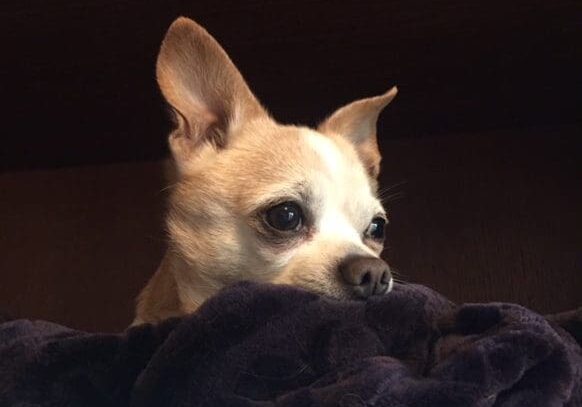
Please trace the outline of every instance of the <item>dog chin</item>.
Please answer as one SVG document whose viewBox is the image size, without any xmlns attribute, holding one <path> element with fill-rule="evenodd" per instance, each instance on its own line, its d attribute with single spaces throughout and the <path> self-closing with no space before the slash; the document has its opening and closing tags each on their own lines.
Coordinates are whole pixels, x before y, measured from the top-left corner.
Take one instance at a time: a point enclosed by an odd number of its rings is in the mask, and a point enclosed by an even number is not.
<svg viewBox="0 0 582 407">
<path fill-rule="evenodd" d="M 302 281 L 294 280 L 296 281 L 289 282 L 275 281 L 276 284 L 288 284 L 300 288 L 318 295 L 324 296 L 339 301 L 362 301 L 367 299 L 358 295 L 347 285 L 339 283 L 340 284 L 329 284 L 331 283 L 323 284 L 322 282 L 310 281 Z M 392 278 L 386 293 L 374 295 L 376 296 L 382 296 L 386 295 L 392 291 L 394 284 L 394 280 Z"/>
<path fill-rule="evenodd" d="M 274 282 L 277 284 L 286 284 L 291 285 L 310 292 L 315 294 L 341 301 L 353 300 L 357 300 L 359 298 L 352 292 L 346 287 L 340 286 L 332 287 L 324 285 L 318 282 L 311 282 L 296 281 L 292 282 Z"/>
<path fill-rule="evenodd" d="M 366 299 L 361 297 L 354 294 L 353 290 L 349 290 L 347 289 L 342 289 L 330 291 L 318 290 L 319 292 L 317 294 L 340 301 L 361 301 Z M 315 291 L 315 290 L 308 288 L 309 291 Z"/>
</svg>

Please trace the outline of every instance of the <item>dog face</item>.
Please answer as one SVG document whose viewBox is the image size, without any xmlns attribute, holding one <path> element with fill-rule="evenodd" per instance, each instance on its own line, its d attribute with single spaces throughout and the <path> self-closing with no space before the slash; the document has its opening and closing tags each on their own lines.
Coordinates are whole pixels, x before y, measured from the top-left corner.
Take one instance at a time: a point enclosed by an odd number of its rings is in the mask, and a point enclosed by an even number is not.
<svg viewBox="0 0 582 407">
<path fill-rule="evenodd" d="M 161 91 L 175 113 L 176 127 L 170 136 L 170 145 L 178 172 L 178 180 L 172 190 L 167 221 L 171 251 L 186 266 L 174 276 L 182 302 L 199 302 L 223 286 L 239 280 L 250 280 L 292 284 L 339 298 L 345 298 L 387 292 L 393 283 L 388 268 L 378 257 L 383 247 L 386 214 L 376 195 L 380 158 L 376 140 L 376 121 L 381 111 L 396 95 L 395 88 L 383 95 L 354 102 L 336 111 L 316 129 L 279 124 L 271 118 L 252 93 L 231 61 L 215 40 L 200 25 L 181 17 L 172 24 L 162 45 L 157 64 L 157 76 Z M 364 290 L 359 286 L 373 278 L 372 286 Z"/>
</svg>

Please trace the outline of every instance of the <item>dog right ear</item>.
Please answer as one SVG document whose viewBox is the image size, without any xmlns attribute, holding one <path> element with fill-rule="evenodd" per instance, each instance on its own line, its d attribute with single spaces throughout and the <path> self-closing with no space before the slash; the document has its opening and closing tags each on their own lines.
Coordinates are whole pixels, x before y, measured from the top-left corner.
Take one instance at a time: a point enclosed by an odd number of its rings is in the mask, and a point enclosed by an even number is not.
<svg viewBox="0 0 582 407">
<path fill-rule="evenodd" d="M 398 92 L 395 86 L 387 92 L 381 95 L 358 100 L 342 107 L 337 110 L 329 117 L 324 122 L 319 125 L 318 130 L 325 134 L 337 134 L 342 136 L 351 142 L 355 148 L 370 177 L 375 180 L 377 179 L 380 171 L 380 165 L 381 157 L 378 147 L 376 131 L 377 121 L 379 116 L 382 111 L 394 98 Z"/>
<path fill-rule="evenodd" d="M 229 135 L 244 122 L 260 116 L 269 116 L 248 87 L 239 71 L 219 44 L 205 29 L 190 19 L 180 17 L 172 23 L 164 39 L 158 56 L 156 70 L 158 84 L 164 97 L 175 112 L 177 127 L 170 136 L 170 146 L 178 166 L 184 168 L 204 145 L 210 145 L 217 149 L 224 147 L 228 142 Z"/>
</svg>

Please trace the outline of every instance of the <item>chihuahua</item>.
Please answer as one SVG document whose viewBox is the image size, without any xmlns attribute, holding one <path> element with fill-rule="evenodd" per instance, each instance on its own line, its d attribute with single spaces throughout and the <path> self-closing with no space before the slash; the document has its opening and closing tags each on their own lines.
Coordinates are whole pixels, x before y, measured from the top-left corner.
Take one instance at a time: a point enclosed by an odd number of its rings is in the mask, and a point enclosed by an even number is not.
<svg viewBox="0 0 582 407">
<path fill-rule="evenodd" d="M 395 86 L 383 95 L 358 100 L 338 109 L 315 129 L 277 123 L 258 101 L 233 63 L 218 43 L 204 28 L 188 18 L 179 18 L 169 27 L 158 56 L 156 70 L 158 84 L 175 117 L 175 127 L 168 138 L 178 178 L 170 194 L 167 218 L 168 250 L 155 274 L 138 297 L 135 324 L 158 322 L 169 317 L 188 314 L 223 287 L 240 280 L 289 284 L 339 299 L 363 298 L 389 293 L 393 280 L 389 266 L 380 258 L 387 220 L 386 213 L 377 195 L 380 156 L 376 135 L 376 124 L 379 114 L 397 96 Z"/>
</svg>

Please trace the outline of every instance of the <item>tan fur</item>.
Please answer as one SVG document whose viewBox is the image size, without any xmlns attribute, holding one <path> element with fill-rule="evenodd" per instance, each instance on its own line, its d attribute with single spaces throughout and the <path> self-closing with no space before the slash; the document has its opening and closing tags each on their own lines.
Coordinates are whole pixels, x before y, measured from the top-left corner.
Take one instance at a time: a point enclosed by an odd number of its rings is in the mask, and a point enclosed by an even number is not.
<svg viewBox="0 0 582 407">
<path fill-rule="evenodd" d="M 397 93 L 395 89 L 383 95 L 355 102 L 338 110 L 315 131 L 304 127 L 281 125 L 269 116 L 254 96 L 225 52 L 205 30 L 191 20 L 181 18 L 172 24 L 163 42 L 158 59 L 157 74 L 161 90 L 176 114 L 177 127 L 170 136 L 170 144 L 178 172 L 178 179 L 170 195 L 167 221 L 169 250 L 158 270 L 139 296 L 135 323 L 154 322 L 193 311 L 206 299 L 228 284 L 245 279 L 298 285 L 317 292 L 341 298 L 350 297 L 334 270 L 341 259 L 351 253 L 379 256 L 382 245 L 361 237 L 371 219 L 383 210 L 376 196 L 376 182 L 380 159 L 376 139 L 376 121 L 381 111 Z M 281 242 L 272 239 L 262 217 L 265 209 L 282 200 L 301 201 L 314 219 L 305 233 Z"/>
</svg>

